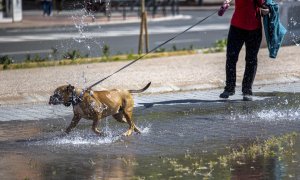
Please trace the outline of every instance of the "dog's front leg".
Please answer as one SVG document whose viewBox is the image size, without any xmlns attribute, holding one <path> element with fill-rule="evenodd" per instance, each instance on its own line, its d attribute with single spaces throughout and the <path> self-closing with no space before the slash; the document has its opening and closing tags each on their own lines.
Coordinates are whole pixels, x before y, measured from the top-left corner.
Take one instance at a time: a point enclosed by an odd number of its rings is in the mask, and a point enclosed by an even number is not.
<svg viewBox="0 0 300 180">
<path fill-rule="evenodd" d="M 92 129 L 94 133 L 100 136 L 101 136 L 104 134 L 98 130 L 97 127 L 99 123 L 99 121 L 100 120 L 97 119 L 93 120 L 93 122 Z"/>
<path fill-rule="evenodd" d="M 67 128 L 65 132 L 68 134 L 72 129 L 76 127 L 81 118 L 80 115 L 74 114 L 73 118 L 70 124 Z"/>
</svg>

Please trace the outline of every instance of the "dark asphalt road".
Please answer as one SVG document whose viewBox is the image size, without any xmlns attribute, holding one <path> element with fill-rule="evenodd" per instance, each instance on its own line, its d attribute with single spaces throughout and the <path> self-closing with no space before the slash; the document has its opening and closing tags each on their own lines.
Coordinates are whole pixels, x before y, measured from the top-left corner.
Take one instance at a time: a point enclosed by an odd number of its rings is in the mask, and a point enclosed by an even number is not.
<svg viewBox="0 0 300 180">
<path fill-rule="evenodd" d="M 14 58 L 17 62 L 26 58 L 27 54 L 30 54 L 32 58 L 37 54 L 42 57 L 49 56 L 54 48 L 58 50 L 58 54 L 52 54 L 52 59 L 55 55 L 57 59 L 70 50 L 79 50 L 83 56 L 87 54 L 92 57 L 102 56 L 102 47 L 107 44 L 110 48 L 110 53 L 112 54 L 137 52 L 138 46 L 139 23 L 114 24 L 97 26 L 86 26 L 79 22 L 71 26 L 47 28 L 17 29 L 5 29 L 0 30 L 0 55 L 8 55 Z M 191 30 L 163 47 L 166 49 L 172 49 L 174 45 L 178 49 L 192 47 L 197 48 L 212 47 L 215 41 L 226 38 L 230 19 L 233 11 L 229 11 L 224 17 L 213 16 Z M 212 13 L 214 10 L 207 10 L 203 11 L 197 10 L 192 11 L 181 11 L 181 16 L 174 19 L 159 21 L 153 21 L 148 23 L 149 33 L 149 45 L 151 49 L 178 33 L 184 30 L 201 19 Z"/>
</svg>

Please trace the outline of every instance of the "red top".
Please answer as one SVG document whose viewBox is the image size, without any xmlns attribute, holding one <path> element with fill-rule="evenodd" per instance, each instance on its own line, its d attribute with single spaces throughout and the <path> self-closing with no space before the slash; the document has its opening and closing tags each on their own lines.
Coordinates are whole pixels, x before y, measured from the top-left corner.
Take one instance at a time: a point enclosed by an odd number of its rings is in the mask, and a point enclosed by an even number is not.
<svg viewBox="0 0 300 180">
<path fill-rule="evenodd" d="M 231 20 L 231 25 L 232 25 L 239 28 L 247 30 L 255 30 L 261 27 L 261 18 L 257 18 L 257 16 L 256 15 L 259 9 L 258 7 L 255 7 L 255 1 L 256 1 L 260 4 L 259 5 L 263 4 L 264 0 L 239 0 L 235 0 L 235 10 L 233 16 Z"/>
</svg>

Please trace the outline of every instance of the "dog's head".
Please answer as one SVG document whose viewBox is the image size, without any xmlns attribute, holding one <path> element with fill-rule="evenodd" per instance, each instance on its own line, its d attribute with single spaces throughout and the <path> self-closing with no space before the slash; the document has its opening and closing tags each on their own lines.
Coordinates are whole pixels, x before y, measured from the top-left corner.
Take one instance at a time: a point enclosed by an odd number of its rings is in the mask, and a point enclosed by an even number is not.
<svg viewBox="0 0 300 180">
<path fill-rule="evenodd" d="M 51 97 L 50 95 L 49 104 L 55 105 L 62 104 L 68 107 L 69 106 L 72 104 L 73 92 L 75 91 L 75 87 L 70 85 L 64 85 L 59 87 L 55 90 L 53 95 Z"/>
</svg>

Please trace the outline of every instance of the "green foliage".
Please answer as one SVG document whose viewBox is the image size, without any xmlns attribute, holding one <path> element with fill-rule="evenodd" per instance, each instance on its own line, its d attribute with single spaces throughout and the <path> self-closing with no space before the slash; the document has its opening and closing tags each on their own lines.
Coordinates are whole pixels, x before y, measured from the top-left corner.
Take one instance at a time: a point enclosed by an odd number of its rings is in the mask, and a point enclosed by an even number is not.
<svg viewBox="0 0 300 180">
<path fill-rule="evenodd" d="M 25 62 L 25 63 L 38 62 L 44 62 L 48 60 L 48 58 L 44 58 L 40 57 L 40 55 L 39 54 L 35 54 L 33 58 L 30 57 L 32 56 L 28 54 L 26 57 Z"/>
<path fill-rule="evenodd" d="M 7 56 L 1 56 L 0 59 L 0 64 L 3 64 L 3 69 L 5 69 L 3 70 L 8 69 L 9 65 L 13 63 L 13 59 L 6 55 Z"/>
<path fill-rule="evenodd" d="M 102 49 L 102 53 L 104 57 L 108 59 L 110 56 L 110 47 L 109 46 L 105 44 Z"/>
<path fill-rule="evenodd" d="M 272 159 L 272 161 L 275 159 L 281 160 L 284 159 L 289 159 L 297 154 L 296 147 L 296 142 L 299 142 L 297 137 L 300 136 L 296 133 L 290 133 L 276 137 L 271 137 L 264 140 L 259 140 L 257 137 L 257 140 L 247 144 L 239 145 L 234 144 L 239 148 L 232 149 L 228 147 L 220 152 L 216 151 L 213 156 L 194 154 L 188 151 L 185 152 L 184 158 L 168 157 L 163 157 L 162 161 L 171 172 L 169 173 L 174 176 L 168 179 L 189 179 L 187 178 L 183 178 L 183 176 L 195 176 L 194 180 L 195 179 L 221 179 L 214 176 L 220 172 L 221 172 L 223 177 L 230 177 L 232 171 L 234 167 L 246 164 L 250 165 L 254 162 L 256 162 L 260 159 L 266 160 Z M 144 177 L 140 177 L 135 179 L 140 179 Z M 223 154 L 220 157 L 219 153 Z M 231 179 L 229 178 L 221 178 L 224 179 Z M 202 178 L 195 178 L 200 177 Z"/>
<path fill-rule="evenodd" d="M 64 59 L 77 60 L 75 59 L 82 58 L 83 57 L 80 52 L 79 50 L 72 50 L 70 51 L 65 53 L 63 56 Z"/>
<path fill-rule="evenodd" d="M 293 153 L 293 147 L 295 144 L 296 138 L 298 134 L 294 132 L 292 133 L 286 134 L 282 136 L 276 137 L 272 137 L 268 139 L 261 142 L 257 140 L 257 141 L 253 143 L 246 147 L 244 146 L 240 146 L 240 147 L 236 149 L 232 149 L 232 152 L 227 155 L 219 157 L 220 163 L 226 166 L 228 162 L 240 162 L 248 160 L 254 160 L 258 158 L 259 157 L 275 157 L 275 156 L 279 158 L 284 155 L 289 155 Z"/>
<path fill-rule="evenodd" d="M 13 63 L 13 59 L 6 55 L 5 56 L 1 56 L 0 59 L 0 64 L 5 64 L 3 65 L 7 64 L 8 65 Z"/>
<path fill-rule="evenodd" d="M 158 48 L 155 52 L 161 53 L 159 52 L 165 52 L 167 50 L 164 48 Z"/>
<path fill-rule="evenodd" d="M 221 50 L 224 50 L 227 46 L 227 39 L 222 39 L 224 40 L 217 40 L 214 45 L 215 45 L 215 47 Z"/>
<path fill-rule="evenodd" d="M 127 59 L 130 60 L 135 59 L 136 56 L 132 53 L 130 53 L 127 55 Z"/>
<path fill-rule="evenodd" d="M 172 50 L 174 51 L 177 51 L 178 50 L 175 44 L 172 46 Z"/>
<path fill-rule="evenodd" d="M 213 53 L 220 52 L 224 52 L 227 46 L 227 39 L 221 39 L 223 40 L 218 40 L 215 42 L 213 47 L 211 48 L 206 49 L 208 50 L 204 50 L 204 53 Z"/>
<path fill-rule="evenodd" d="M 194 47 L 192 43 L 189 47 L 189 50 L 194 50 Z"/>
<path fill-rule="evenodd" d="M 141 55 L 137 54 L 134 54 L 134 52 L 132 49 L 130 53 L 121 54 L 123 53 L 119 52 L 120 55 L 109 56 L 109 48 L 107 45 L 106 52 L 106 57 L 100 58 L 85 58 L 89 56 L 87 53 L 84 57 L 81 55 L 80 51 L 76 50 L 69 50 L 71 51 L 65 53 L 62 57 L 63 59 L 56 58 L 58 57 L 58 50 L 54 48 L 52 48 L 52 52 L 48 55 L 52 55 L 53 59 L 58 60 L 56 61 L 50 61 L 51 57 L 42 58 L 39 54 L 31 55 L 28 54 L 25 59 L 23 63 L 15 63 L 10 65 L 8 64 L 13 62 L 13 60 L 7 56 L 0 57 L 0 59 L 11 59 L 8 61 L 6 60 L 7 64 L 3 65 L 2 66 L 0 62 L 0 68 L 3 69 L 14 69 L 31 68 L 44 67 L 60 65 L 82 64 L 91 63 L 105 62 L 118 61 L 123 61 L 136 59 Z M 152 58 L 172 56 L 178 56 L 182 55 L 193 54 L 197 52 L 195 51 L 183 51 L 181 50 L 165 52 L 165 49 L 160 49 L 161 53 L 152 53 L 148 55 L 148 56 L 144 58 Z"/>
<path fill-rule="evenodd" d="M 55 61 L 56 60 L 58 59 L 58 49 L 57 48 L 53 48 L 52 46 L 51 50 L 52 48 L 52 53 L 51 53 Z"/>
<path fill-rule="evenodd" d="M 113 61 L 117 61 L 121 60 L 120 57 L 115 57 L 114 56 Z"/>
</svg>

